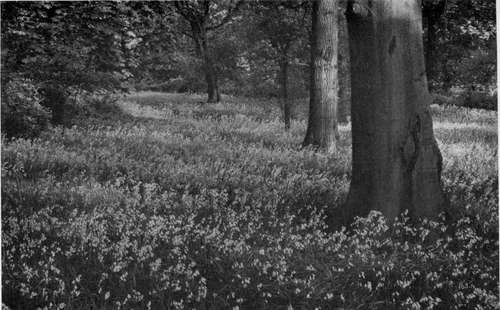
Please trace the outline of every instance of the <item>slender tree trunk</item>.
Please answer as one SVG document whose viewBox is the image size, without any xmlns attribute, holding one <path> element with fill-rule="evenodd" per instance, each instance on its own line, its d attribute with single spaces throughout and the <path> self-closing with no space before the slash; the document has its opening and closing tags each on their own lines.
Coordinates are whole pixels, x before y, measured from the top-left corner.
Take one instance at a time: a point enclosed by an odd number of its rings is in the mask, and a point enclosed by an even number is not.
<svg viewBox="0 0 500 310">
<path fill-rule="evenodd" d="M 338 54 L 338 73 L 339 79 L 338 106 L 338 123 L 347 123 L 350 112 L 351 100 L 350 61 L 347 22 L 345 15 L 346 6 L 345 1 L 341 1 L 342 5 L 341 10 L 338 15 L 339 19 L 338 34 L 339 49 Z"/>
<path fill-rule="evenodd" d="M 65 90 L 61 87 L 57 85 L 53 84 L 48 84 L 43 86 L 40 90 L 43 96 L 43 101 L 42 99 L 41 105 L 46 107 L 50 109 L 52 114 L 52 123 L 58 125 L 63 124 L 65 111 L 67 100 L 67 96 Z"/>
<path fill-rule="evenodd" d="M 218 102 L 220 101 L 220 97 L 217 80 L 216 74 L 213 62 L 205 47 L 205 53 L 204 57 L 205 61 L 204 65 L 205 77 L 207 84 L 208 103 Z"/>
<path fill-rule="evenodd" d="M 288 70 L 289 64 L 287 55 L 284 55 L 280 60 L 280 78 L 279 78 L 281 86 L 280 93 L 281 91 L 281 99 L 282 103 L 281 103 L 283 115 L 283 119 L 285 124 L 285 128 L 286 130 L 290 129 L 291 111 L 290 103 L 288 95 Z"/>
<path fill-rule="evenodd" d="M 436 77 L 436 68 L 438 64 L 437 59 L 437 32 L 441 23 L 441 16 L 444 14 L 446 6 L 446 0 L 433 1 L 429 0 L 424 2 L 422 13 L 427 29 L 424 48 L 425 54 L 425 60 L 428 84 L 429 91 L 433 91 L 433 83 Z"/>
<path fill-rule="evenodd" d="M 432 121 L 429 106 L 431 99 L 428 92 L 423 53 L 422 28 L 420 1 L 414 0 L 385 0 L 363 1 L 357 0 L 356 4 L 351 2 L 348 8 L 348 18 L 351 58 L 352 100 L 352 174 L 351 187 L 346 206 L 347 215 L 349 219 L 356 215 L 365 215 L 371 210 L 378 210 L 391 219 L 407 209 L 412 218 L 425 217 L 435 218 L 443 209 L 446 201 L 442 190 L 440 181 L 442 158 L 433 133 Z"/>
<path fill-rule="evenodd" d="M 436 64 L 435 57 L 436 39 L 437 37 L 436 33 L 437 31 L 436 22 L 431 14 L 427 19 L 427 35 L 425 43 L 425 57 L 427 77 L 429 82 L 428 84 L 429 91 L 433 91 L 432 83 L 435 77 L 435 68 Z"/>
<path fill-rule="evenodd" d="M 338 138 L 337 113 L 338 85 L 338 72 L 337 68 L 338 54 L 338 20 L 337 16 L 338 12 L 338 0 L 318 0 L 313 2 L 312 23 L 312 33 L 311 60 L 312 64 L 311 69 L 310 104 L 308 126 L 303 145 L 313 145 L 325 149 L 329 152 L 334 152 Z"/>
<path fill-rule="evenodd" d="M 210 103 L 215 102 L 219 102 L 220 98 L 215 67 L 211 56 L 208 50 L 207 37 L 206 32 L 196 23 L 191 23 L 192 34 L 195 42 L 195 49 L 198 56 L 203 62 L 203 69 L 207 86 L 208 102 Z"/>
<path fill-rule="evenodd" d="M 215 83 L 216 87 L 215 92 L 216 90 L 216 102 L 220 102 L 221 100 L 221 96 L 218 85 L 218 80 L 216 79 Z"/>
</svg>

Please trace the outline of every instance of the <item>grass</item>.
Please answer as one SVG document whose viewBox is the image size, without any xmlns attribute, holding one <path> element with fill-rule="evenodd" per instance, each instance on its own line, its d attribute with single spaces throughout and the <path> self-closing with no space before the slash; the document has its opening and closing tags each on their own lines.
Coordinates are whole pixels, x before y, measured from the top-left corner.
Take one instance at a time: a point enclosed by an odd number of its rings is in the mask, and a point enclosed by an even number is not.
<svg viewBox="0 0 500 310">
<path fill-rule="evenodd" d="M 350 131 L 347 125 L 341 126 L 339 147 L 335 154 L 325 154 L 300 147 L 306 128 L 305 114 L 299 111 L 289 132 L 284 131 L 276 103 L 229 97 L 219 104 L 203 104 L 204 96 L 140 92 L 123 97 L 119 104 L 123 112 L 101 123 L 97 120 L 67 129 L 55 128 L 42 134 L 39 139 L 2 141 L 2 254 L 4 302 L 16 309 L 43 307 L 77 309 L 125 308 L 272 309 L 332 309 L 337 307 L 364 309 L 469 309 L 475 305 L 492 310 L 498 302 L 498 239 L 497 112 L 433 106 L 435 134 L 444 157 L 443 182 L 457 216 L 465 219 L 456 226 L 452 241 L 445 236 L 428 239 L 424 235 L 441 229 L 440 224 L 429 223 L 413 228 L 389 227 L 377 213 L 359 222 L 352 231 L 325 234 L 323 220 L 326 211 L 335 214 L 347 195 L 350 176 Z M 412 237 L 420 247 L 407 247 Z"/>
</svg>

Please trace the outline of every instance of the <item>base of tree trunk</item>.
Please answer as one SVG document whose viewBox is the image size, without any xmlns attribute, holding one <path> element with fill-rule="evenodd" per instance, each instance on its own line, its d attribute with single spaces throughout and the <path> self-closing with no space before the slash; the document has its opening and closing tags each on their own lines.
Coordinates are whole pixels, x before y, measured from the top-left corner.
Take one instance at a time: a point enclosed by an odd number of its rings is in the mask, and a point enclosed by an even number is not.
<svg viewBox="0 0 500 310">
<path fill-rule="evenodd" d="M 208 93 L 208 96 L 207 103 L 216 103 L 221 101 L 221 96 L 218 90 L 219 89 L 217 89 L 213 91 Z"/>
<path fill-rule="evenodd" d="M 283 113 L 284 113 L 283 117 L 284 117 L 285 130 L 289 130 L 291 126 L 291 117 L 290 104 L 288 101 L 284 103 L 284 109 Z"/>
</svg>

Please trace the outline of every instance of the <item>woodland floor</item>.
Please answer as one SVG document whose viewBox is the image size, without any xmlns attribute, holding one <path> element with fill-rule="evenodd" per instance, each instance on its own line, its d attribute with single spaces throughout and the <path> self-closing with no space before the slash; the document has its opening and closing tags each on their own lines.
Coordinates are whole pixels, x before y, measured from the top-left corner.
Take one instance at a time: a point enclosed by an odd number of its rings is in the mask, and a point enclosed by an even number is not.
<svg viewBox="0 0 500 310">
<path fill-rule="evenodd" d="M 218 104 L 204 104 L 205 96 L 148 92 L 139 92 L 124 97 L 118 104 L 122 111 L 101 124 L 51 130 L 35 140 L 17 140 L 2 143 L 2 195 L 3 226 L 3 287 L 7 301 L 22 300 L 25 306 L 64 302 L 76 308 L 87 305 L 140 304 L 148 298 L 155 306 L 179 304 L 196 306 L 199 299 L 210 297 L 209 305 L 222 308 L 239 305 L 252 308 L 252 298 L 261 297 L 259 303 L 285 307 L 288 303 L 307 308 L 330 296 L 304 274 L 318 270 L 318 276 L 329 274 L 313 263 L 324 244 L 312 249 L 313 240 L 330 240 L 321 233 L 321 214 L 333 215 L 347 195 L 350 176 L 350 125 L 341 125 L 339 146 L 335 155 L 300 148 L 306 129 L 305 114 L 301 108 L 287 133 L 284 129 L 277 104 L 271 101 L 228 97 Z M 443 176 L 444 187 L 457 213 L 461 215 L 475 214 L 491 218 L 491 206 L 498 206 L 497 112 L 453 107 L 432 106 L 435 134 L 444 157 Z M 332 299 L 339 305 L 352 305 L 356 302 L 376 303 L 380 295 L 363 298 L 337 294 Z M 212 254 L 196 252 L 204 247 L 196 240 L 211 244 Z M 276 273 L 268 280 L 264 257 Z M 304 303 L 308 291 L 315 302 Z M 260 268 L 259 276 L 254 277 L 251 268 Z M 247 286 L 253 286 L 255 295 L 248 295 Z M 170 293 L 155 297 L 162 288 Z M 249 266 L 260 254 L 263 260 Z M 273 252 L 278 245 L 284 252 Z M 295 103 L 305 106 L 307 101 Z"/>
</svg>

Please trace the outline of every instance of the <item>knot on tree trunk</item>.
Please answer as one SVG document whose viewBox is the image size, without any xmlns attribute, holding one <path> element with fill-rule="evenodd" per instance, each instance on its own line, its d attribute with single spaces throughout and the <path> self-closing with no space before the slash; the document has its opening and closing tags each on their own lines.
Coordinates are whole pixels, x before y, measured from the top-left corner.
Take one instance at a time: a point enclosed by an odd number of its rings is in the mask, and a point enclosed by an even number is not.
<svg viewBox="0 0 500 310">
<path fill-rule="evenodd" d="M 408 133 L 401 147 L 402 159 L 407 171 L 413 171 L 417 162 L 420 151 L 421 131 L 421 120 L 418 114 L 412 117 L 409 122 L 409 128 Z"/>
</svg>

